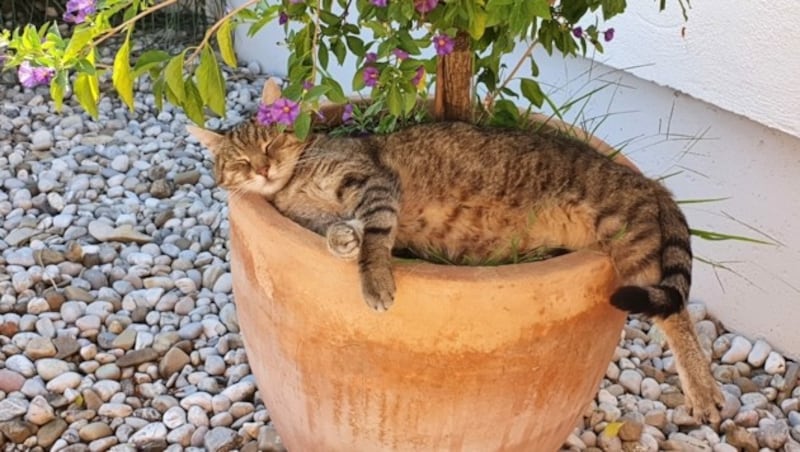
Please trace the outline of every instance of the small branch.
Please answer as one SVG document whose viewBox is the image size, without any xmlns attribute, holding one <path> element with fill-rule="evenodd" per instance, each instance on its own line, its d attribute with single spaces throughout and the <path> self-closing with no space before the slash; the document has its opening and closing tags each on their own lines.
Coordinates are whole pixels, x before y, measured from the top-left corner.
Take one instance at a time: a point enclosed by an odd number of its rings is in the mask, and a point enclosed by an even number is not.
<svg viewBox="0 0 800 452">
<path fill-rule="evenodd" d="M 245 3 L 234 9 L 216 22 L 208 29 L 202 41 L 198 45 L 195 51 L 191 54 L 187 60 L 187 62 L 193 61 L 199 54 L 202 50 L 209 42 L 211 38 L 214 34 L 222 25 L 226 21 L 237 14 L 242 10 L 247 8 L 259 2 L 261 0 L 247 0 Z"/>
<path fill-rule="evenodd" d="M 94 46 L 98 46 L 103 42 L 115 35 L 125 28 L 142 18 L 168 6 L 176 3 L 180 0 L 165 0 L 165 1 L 146 9 L 130 19 L 115 27 L 109 31 L 96 41 L 94 42 Z"/>
<path fill-rule="evenodd" d="M 488 108 L 493 104 L 494 99 L 500 91 L 508 85 L 515 77 L 518 71 L 520 70 L 523 63 L 526 59 L 530 57 L 536 44 L 538 44 L 538 40 L 534 39 L 523 54 L 509 74 L 497 89 L 493 92 L 487 95 L 484 101 L 484 105 Z"/>
<path fill-rule="evenodd" d="M 316 6 L 317 8 L 315 19 L 315 24 L 314 35 L 312 39 L 312 66 L 311 83 L 316 83 L 316 77 L 318 61 L 318 48 L 321 31 L 320 20 L 321 12 L 322 8 L 321 4 L 321 0 L 317 0 Z"/>
</svg>

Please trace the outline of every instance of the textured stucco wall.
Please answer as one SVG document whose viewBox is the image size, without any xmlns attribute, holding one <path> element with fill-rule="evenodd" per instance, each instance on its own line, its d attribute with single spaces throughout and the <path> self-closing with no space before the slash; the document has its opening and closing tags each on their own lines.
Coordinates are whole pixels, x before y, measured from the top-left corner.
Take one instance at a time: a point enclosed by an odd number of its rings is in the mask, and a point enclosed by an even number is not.
<svg viewBox="0 0 800 452">
<path fill-rule="evenodd" d="M 628 11 L 608 23 L 617 29 L 616 37 L 597 60 L 616 68 L 626 69 L 644 79 L 653 81 L 796 136 L 800 136 L 800 53 L 797 26 L 800 15 L 800 2 L 796 0 L 692 1 L 692 8 L 688 12 L 689 20 L 684 22 L 676 0 L 668 0 L 668 9 L 659 14 L 656 1 L 628 1 Z"/>
</svg>

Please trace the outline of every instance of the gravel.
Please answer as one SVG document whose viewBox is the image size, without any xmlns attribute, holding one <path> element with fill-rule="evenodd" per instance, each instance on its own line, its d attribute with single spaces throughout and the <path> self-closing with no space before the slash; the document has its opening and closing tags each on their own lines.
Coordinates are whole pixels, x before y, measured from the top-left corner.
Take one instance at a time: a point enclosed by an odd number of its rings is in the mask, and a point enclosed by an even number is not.
<svg viewBox="0 0 800 452">
<path fill-rule="evenodd" d="M 134 113 L 113 99 L 102 99 L 97 120 L 90 118 L 68 97 L 61 113 L 55 113 L 45 88 L 26 90 L 0 83 L 0 310 L 0 448 L 10 451 L 79 450 L 284 450 L 250 372 L 233 301 L 227 243 L 229 232 L 225 193 L 214 187 L 209 156 L 185 134 L 186 115 L 166 104 L 163 112 L 156 111 L 148 81 L 138 83 Z M 678 385 L 675 363 L 661 333 L 644 320 L 631 317 L 598 393 L 563 448 L 578 450 L 756 450 L 766 448 L 800 451 L 799 364 L 786 359 L 763 339 L 754 340 L 724 331 L 697 302 L 689 307 L 702 341 L 714 358 L 713 373 L 723 385 L 726 402 L 721 426 L 697 425 L 687 413 Z M 216 124 L 235 124 L 252 108 L 263 81 L 254 79 L 255 67 L 228 81 L 228 118 Z"/>
</svg>

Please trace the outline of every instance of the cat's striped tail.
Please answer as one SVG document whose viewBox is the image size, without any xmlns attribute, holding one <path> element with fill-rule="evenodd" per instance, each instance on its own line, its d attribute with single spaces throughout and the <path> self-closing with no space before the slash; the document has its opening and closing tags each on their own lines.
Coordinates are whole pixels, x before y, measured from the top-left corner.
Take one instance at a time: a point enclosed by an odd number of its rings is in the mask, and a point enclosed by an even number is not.
<svg viewBox="0 0 800 452">
<path fill-rule="evenodd" d="M 660 280 L 656 284 L 647 286 L 625 285 L 619 288 L 611 297 L 611 302 L 614 306 L 632 313 L 637 313 L 664 318 L 681 311 L 687 302 L 691 283 L 692 255 L 689 229 L 685 218 L 679 207 L 665 189 L 664 192 L 657 195 L 658 211 L 658 222 L 660 227 L 661 239 L 651 255 L 660 265 Z"/>
</svg>

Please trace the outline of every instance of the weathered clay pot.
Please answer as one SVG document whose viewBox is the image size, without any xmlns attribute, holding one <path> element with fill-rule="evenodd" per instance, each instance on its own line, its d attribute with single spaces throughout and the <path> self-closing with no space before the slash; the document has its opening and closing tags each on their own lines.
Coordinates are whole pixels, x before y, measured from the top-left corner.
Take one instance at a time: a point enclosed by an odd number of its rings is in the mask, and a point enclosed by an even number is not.
<svg viewBox="0 0 800 452">
<path fill-rule="evenodd" d="M 290 451 L 434 451 L 438 450 L 499 451 L 553 451 L 559 448 L 596 392 L 619 338 L 625 315 L 607 302 L 618 281 L 608 257 L 585 250 L 540 262 L 494 267 L 460 267 L 398 261 L 395 269 L 397 288 L 396 302 L 387 313 L 372 312 L 362 300 L 356 264 L 339 260 L 328 253 L 323 238 L 284 218 L 259 196 L 247 195 L 231 198 L 230 210 L 233 285 L 240 323 L 259 390 L 283 441 Z"/>
</svg>

